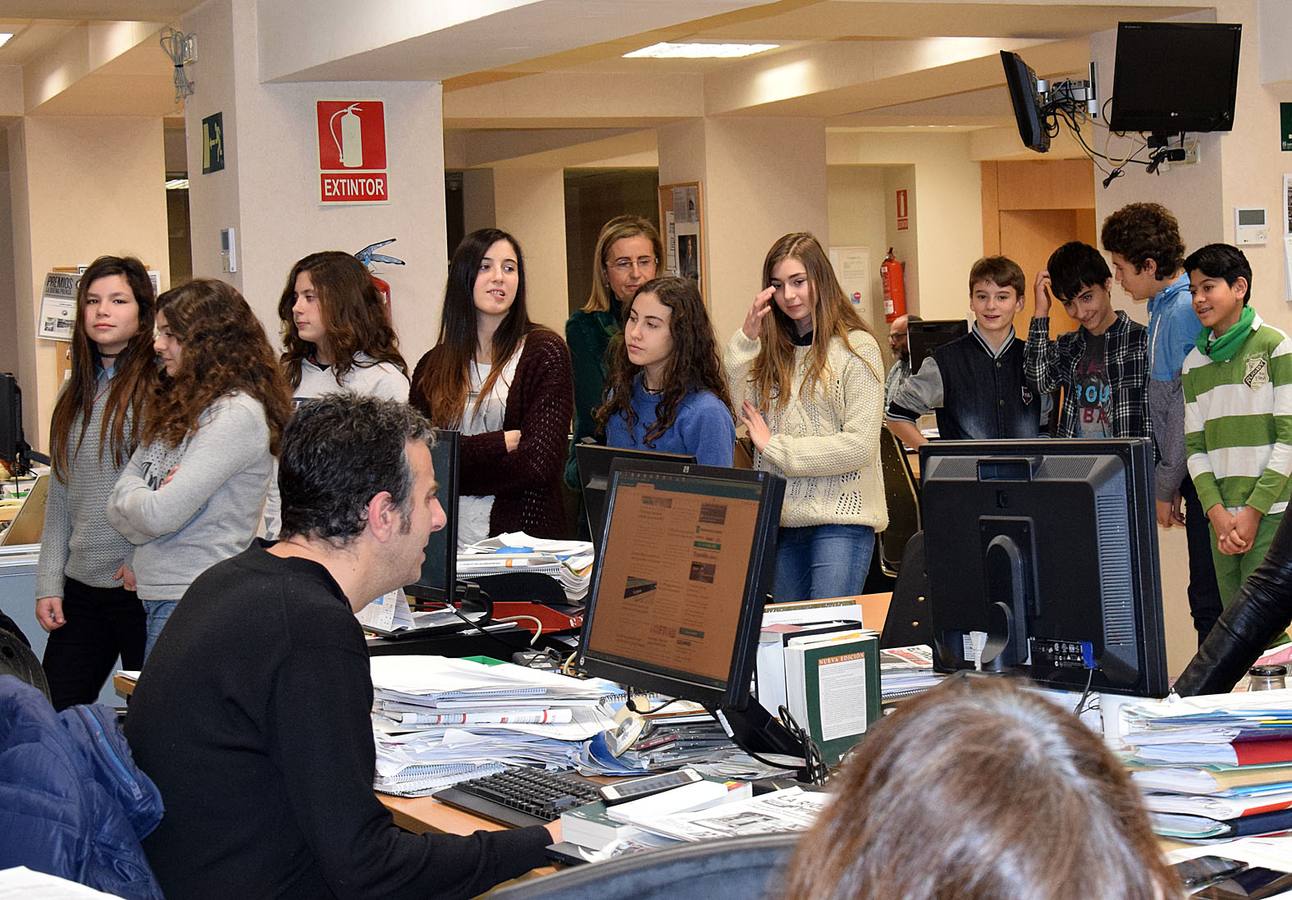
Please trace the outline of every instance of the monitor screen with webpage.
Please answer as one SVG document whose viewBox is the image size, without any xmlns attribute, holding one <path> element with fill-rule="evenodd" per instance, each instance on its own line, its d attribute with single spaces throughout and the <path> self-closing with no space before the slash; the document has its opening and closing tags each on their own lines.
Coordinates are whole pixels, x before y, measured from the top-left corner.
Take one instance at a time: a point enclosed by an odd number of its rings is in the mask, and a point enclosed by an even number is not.
<svg viewBox="0 0 1292 900">
<path fill-rule="evenodd" d="M 605 550 L 596 562 L 579 652 L 581 669 L 636 688 L 701 702 L 712 707 L 742 707 L 747 704 L 763 606 L 770 590 L 784 481 L 769 473 L 676 463 L 617 460 L 613 466 L 608 500 Z"/>
<path fill-rule="evenodd" d="M 1148 439 L 1098 440 L 1020 440 L 932 442 L 921 449 L 921 502 L 930 613 L 936 668 L 1022 672 L 1046 687 L 1159 697 L 1168 693 L 1153 485 L 1153 451 Z"/>
</svg>

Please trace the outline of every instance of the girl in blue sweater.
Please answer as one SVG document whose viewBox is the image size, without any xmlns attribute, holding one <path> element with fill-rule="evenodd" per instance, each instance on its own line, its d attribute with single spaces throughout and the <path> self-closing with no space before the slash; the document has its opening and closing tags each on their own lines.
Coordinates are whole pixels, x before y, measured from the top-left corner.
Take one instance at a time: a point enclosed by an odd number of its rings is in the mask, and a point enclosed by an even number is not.
<svg viewBox="0 0 1292 900">
<path fill-rule="evenodd" d="M 608 446 L 693 455 L 701 465 L 732 466 L 735 434 L 729 396 L 709 318 L 694 281 L 670 276 L 651 280 L 638 289 L 627 312 L 623 337 L 610 345 L 611 363 L 605 401 L 594 416 Z"/>
</svg>

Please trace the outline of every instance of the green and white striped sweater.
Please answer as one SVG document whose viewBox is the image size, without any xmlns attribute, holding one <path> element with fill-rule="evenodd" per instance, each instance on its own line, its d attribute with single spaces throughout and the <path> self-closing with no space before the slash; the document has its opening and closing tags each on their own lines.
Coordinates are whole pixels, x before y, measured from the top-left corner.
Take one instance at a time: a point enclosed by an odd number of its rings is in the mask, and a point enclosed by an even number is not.
<svg viewBox="0 0 1292 900">
<path fill-rule="evenodd" d="M 1182 383 L 1185 401 L 1185 438 L 1188 468 L 1204 510 L 1221 503 L 1232 512 L 1249 505 L 1264 514 L 1283 513 L 1292 492 L 1292 340 L 1283 331 L 1267 324 L 1257 315 L 1252 322 L 1252 331 L 1231 359 L 1218 363 L 1194 347 L 1183 362 Z"/>
</svg>

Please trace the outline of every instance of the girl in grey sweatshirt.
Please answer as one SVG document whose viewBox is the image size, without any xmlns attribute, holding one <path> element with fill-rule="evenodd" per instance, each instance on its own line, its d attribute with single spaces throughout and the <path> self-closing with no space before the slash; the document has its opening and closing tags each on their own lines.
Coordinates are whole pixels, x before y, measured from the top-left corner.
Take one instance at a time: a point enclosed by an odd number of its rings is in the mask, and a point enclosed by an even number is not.
<svg viewBox="0 0 1292 900">
<path fill-rule="evenodd" d="M 289 393 L 263 329 L 243 297 L 232 287 L 216 280 L 198 280 L 164 293 L 158 300 L 156 350 L 164 371 L 159 389 L 145 407 L 142 440 L 113 489 L 107 505 L 108 521 L 134 545 L 133 570 L 148 617 L 148 654 L 190 583 L 205 569 L 246 549 L 257 529 L 282 428 L 290 412 Z"/>
</svg>

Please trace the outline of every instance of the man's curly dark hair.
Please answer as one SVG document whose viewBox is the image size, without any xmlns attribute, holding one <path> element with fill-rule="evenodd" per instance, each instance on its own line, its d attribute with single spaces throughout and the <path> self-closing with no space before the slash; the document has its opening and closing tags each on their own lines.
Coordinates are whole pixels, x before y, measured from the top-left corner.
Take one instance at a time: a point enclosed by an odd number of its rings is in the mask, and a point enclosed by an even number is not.
<svg viewBox="0 0 1292 900">
<path fill-rule="evenodd" d="M 1167 278 L 1178 272 L 1183 264 L 1185 249 L 1176 218 L 1167 208 L 1155 203 L 1130 203 L 1108 216 L 1101 229 L 1101 242 L 1108 253 L 1117 253 L 1135 266 L 1136 273 L 1140 272 L 1149 258 L 1155 261 L 1157 278 Z"/>
<path fill-rule="evenodd" d="M 405 451 L 408 442 L 433 442 L 433 433 L 427 419 L 404 403 L 346 392 L 328 394 L 300 405 L 288 424 L 282 440 L 278 480 L 281 502 L 281 536 L 321 539 L 343 547 L 363 531 L 367 521 L 367 506 L 372 497 L 386 490 L 402 513 L 405 532 L 411 523 L 413 477 Z"/>
</svg>

